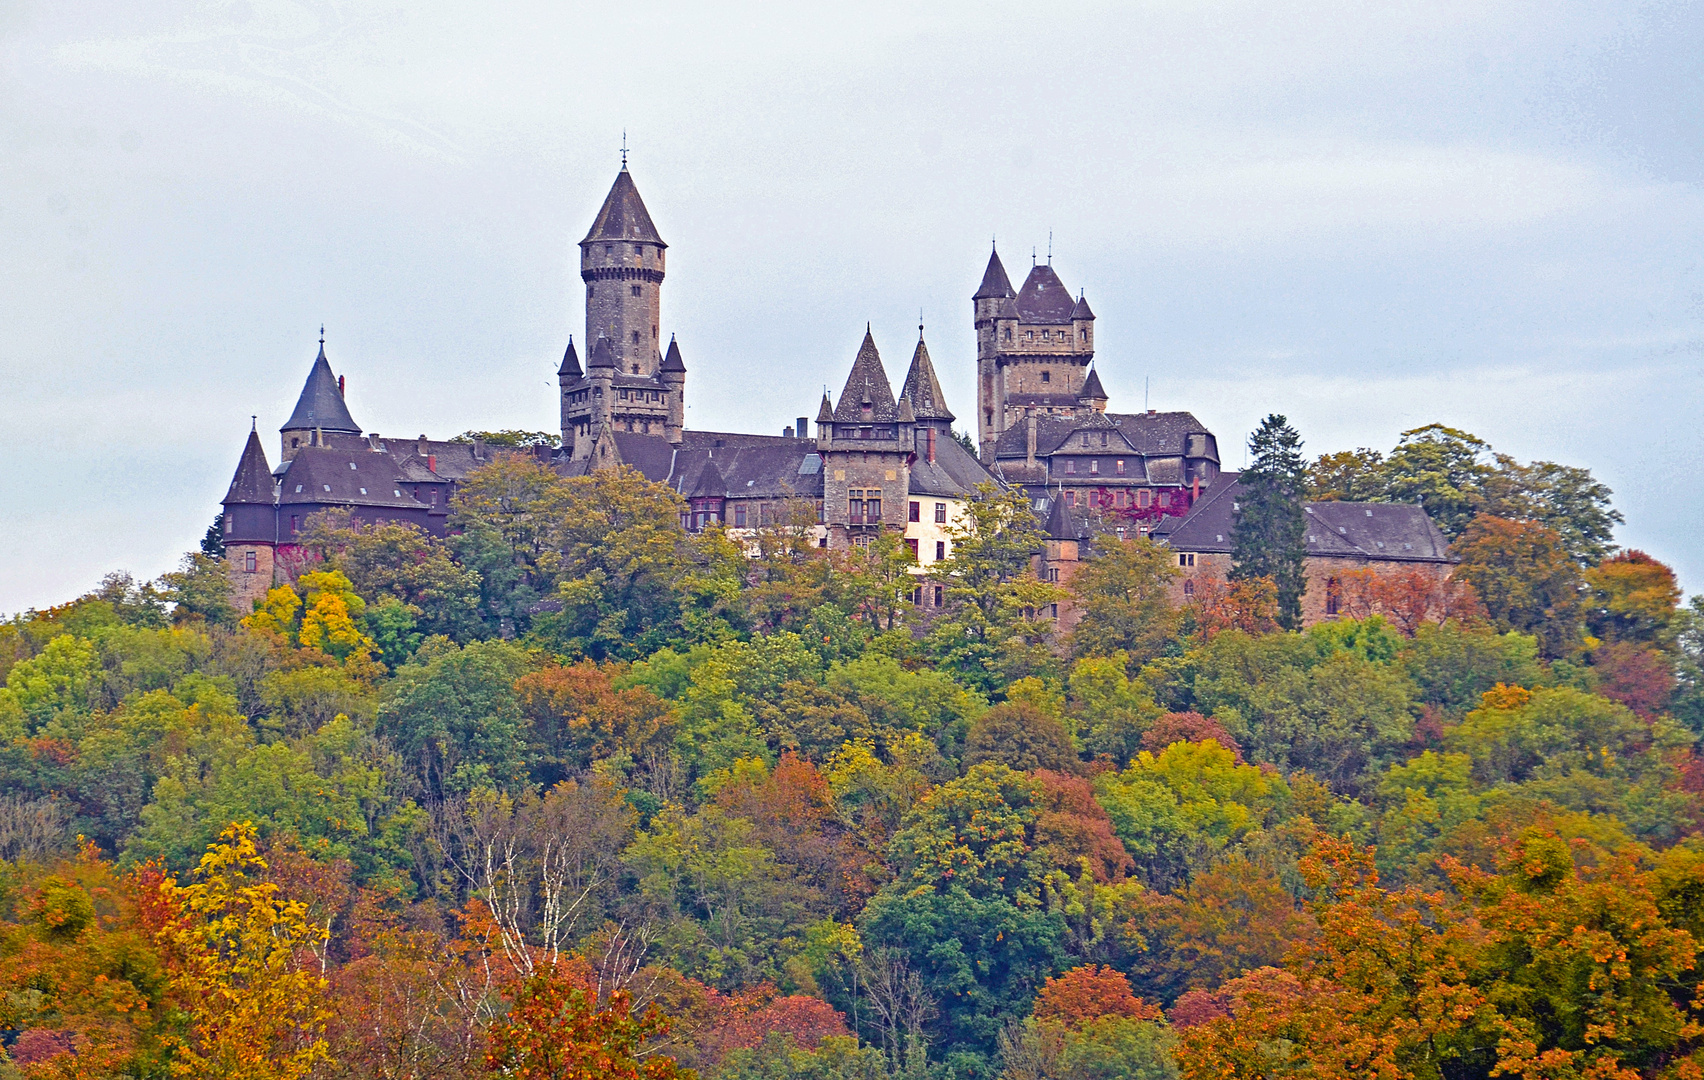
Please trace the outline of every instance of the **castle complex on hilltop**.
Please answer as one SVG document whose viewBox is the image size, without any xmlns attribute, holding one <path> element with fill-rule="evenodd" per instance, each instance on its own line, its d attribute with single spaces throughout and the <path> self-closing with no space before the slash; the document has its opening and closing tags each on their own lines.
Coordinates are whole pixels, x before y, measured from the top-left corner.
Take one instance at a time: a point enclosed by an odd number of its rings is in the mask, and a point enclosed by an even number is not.
<svg viewBox="0 0 1704 1080">
<path fill-rule="evenodd" d="M 1074 299 L 1049 264 L 1036 264 L 1015 292 L 996 251 L 972 299 L 977 358 L 979 456 L 964 449 L 921 332 L 897 397 L 868 326 L 837 400 L 822 396 L 813 438 L 805 415 L 778 436 L 689 430 L 684 423 L 687 368 L 673 333 L 663 346 L 661 303 L 667 249 L 624 163 L 579 249 L 585 296 L 585 366 L 570 338 L 558 371 L 562 447 L 526 450 L 567 476 L 626 466 L 674 489 L 685 502 L 682 525 L 692 531 L 719 524 L 736 538 L 767 525 L 793 522 L 800 499 L 815 506 L 814 540 L 832 551 L 863 545 L 884 529 L 902 536 L 919 565 L 913 603 L 932 609 L 943 602 L 930 568 L 951 556 L 951 526 L 981 484 L 1022 487 L 1050 536 L 1036 568 L 1047 579 L 1065 581 L 1096 534 L 1170 536 L 1235 480 L 1221 471 L 1215 437 L 1188 412 L 1112 413 L 1094 365 L 1094 316 L 1081 292 Z M 322 339 L 302 392 L 281 433 L 279 465 L 271 468 L 256 430 L 251 430 L 223 506 L 227 565 L 240 608 L 265 595 L 308 516 L 325 509 L 347 509 L 357 522 L 397 521 L 443 536 L 455 486 L 495 452 L 481 442 L 389 438 L 362 430 L 348 410 L 344 380 L 332 372 Z M 1408 535 L 1406 553 L 1337 551 L 1348 560 L 1447 563 L 1440 539 L 1423 514 L 1401 527 L 1431 532 L 1418 549 Z M 1185 576 L 1195 572 L 1195 554 L 1179 549 Z M 1202 568 L 1217 564 L 1204 547 Z"/>
</svg>

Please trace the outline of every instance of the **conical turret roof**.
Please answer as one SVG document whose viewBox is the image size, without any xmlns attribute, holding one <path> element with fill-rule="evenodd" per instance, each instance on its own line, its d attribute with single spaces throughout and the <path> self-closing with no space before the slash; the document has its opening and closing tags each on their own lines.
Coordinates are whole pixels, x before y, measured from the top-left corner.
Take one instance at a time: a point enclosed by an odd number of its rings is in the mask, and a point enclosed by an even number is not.
<svg viewBox="0 0 1704 1080">
<path fill-rule="evenodd" d="M 955 418 L 946 405 L 945 397 L 933 367 L 924 342 L 920 335 L 900 397 L 909 402 L 917 419 L 939 419 L 951 421 Z"/>
<path fill-rule="evenodd" d="M 827 393 L 825 392 L 822 399 L 816 419 L 818 423 L 828 423 L 834 421 L 834 411 Z"/>
<path fill-rule="evenodd" d="M 1038 264 L 1031 271 L 1016 301 L 1019 317 L 1026 323 L 1055 324 L 1069 322 L 1077 305 L 1050 264 Z"/>
<path fill-rule="evenodd" d="M 609 240 L 639 241 L 665 247 L 638 192 L 627 167 L 623 165 L 582 245 Z"/>
<path fill-rule="evenodd" d="M 571 335 L 559 371 L 559 376 L 577 379 L 583 377 L 583 374 L 578 356 L 573 343 Z"/>
<path fill-rule="evenodd" d="M 677 372 L 684 373 L 686 370 L 678 344 L 673 335 L 671 335 L 671 341 L 659 370 L 663 372 Z"/>
<path fill-rule="evenodd" d="M 588 363 L 588 369 L 617 367 L 613 351 L 607 338 L 600 334 L 591 351 Z"/>
<path fill-rule="evenodd" d="M 320 429 L 324 431 L 360 434 L 362 428 L 353 421 L 326 356 L 322 339 L 318 354 L 291 417 L 280 431 Z"/>
<path fill-rule="evenodd" d="M 991 255 L 980 286 L 973 296 L 973 301 L 992 298 L 1014 298 L 1016 294 L 996 250 Z"/>
<path fill-rule="evenodd" d="M 257 432 L 252 427 L 228 492 L 222 501 L 224 505 L 255 504 L 271 505 L 273 498 L 271 470 Z"/>
<path fill-rule="evenodd" d="M 1098 372 L 1091 368 L 1083 385 L 1077 396 L 1081 400 L 1097 400 L 1104 401 L 1108 398 L 1098 377 Z"/>
<path fill-rule="evenodd" d="M 868 328 L 844 387 L 834 413 L 836 423 L 855 423 L 867 419 L 879 422 L 894 422 L 897 418 L 897 406 L 871 332 Z M 866 404 L 870 406 L 868 414 L 863 410 Z"/>
<path fill-rule="evenodd" d="M 1095 316 L 1087 303 L 1084 295 L 1081 292 L 1071 315 L 1072 320 L 1094 320 Z"/>
</svg>

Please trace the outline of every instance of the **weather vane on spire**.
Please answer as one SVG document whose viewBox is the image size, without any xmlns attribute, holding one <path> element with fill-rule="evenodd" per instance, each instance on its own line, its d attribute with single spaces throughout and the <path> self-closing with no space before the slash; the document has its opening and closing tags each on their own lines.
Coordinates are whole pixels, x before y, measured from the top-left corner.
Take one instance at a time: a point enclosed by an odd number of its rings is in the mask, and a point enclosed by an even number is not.
<svg viewBox="0 0 1704 1080">
<path fill-rule="evenodd" d="M 323 346 L 325 339 L 325 328 L 323 322 L 320 328 L 319 344 Z"/>
<path fill-rule="evenodd" d="M 623 169 L 627 168 L 627 157 L 628 153 L 626 132 L 624 127 L 622 135 L 621 160 Z"/>
<path fill-rule="evenodd" d="M 923 308 L 920 307 L 919 314 L 919 340 L 923 340 L 924 322 L 924 315 Z"/>
</svg>

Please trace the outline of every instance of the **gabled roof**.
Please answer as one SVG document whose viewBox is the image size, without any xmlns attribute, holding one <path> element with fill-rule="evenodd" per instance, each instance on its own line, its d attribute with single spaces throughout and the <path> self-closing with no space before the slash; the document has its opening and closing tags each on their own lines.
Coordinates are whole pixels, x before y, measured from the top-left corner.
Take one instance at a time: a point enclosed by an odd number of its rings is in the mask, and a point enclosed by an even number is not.
<svg viewBox="0 0 1704 1080">
<path fill-rule="evenodd" d="M 679 372 L 684 373 L 686 369 L 677 342 L 672 334 L 671 339 L 665 358 L 659 368 L 659 372 Z"/>
<path fill-rule="evenodd" d="M 304 447 L 292 458 L 281 478 L 279 502 L 286 505 L 312 504 L 331 505 L 351 505 L 419 509 L 428 504 L 415 500 L 399 472 L 397 460 L 388 453 L 333 447 Z"/>
<path fill-rule="evenodd" d="M 1081 292 L 1073 309 L 1071 317 L 1073 321 L 1080 320 L 1094 321 L 1095 317 Z"/>
<path fill-rule="evenodd" d="M 361 428 L 352 419 L 326 357 L 323 340 L 318 353 L 291 417 L 279 430 L 283 431 L 320 429 L 324 431 L 360 434 Z"/>
<path fill-rule="evenodd" d="M 900 397 L 911 404 L 916 419 L 938 419 L 950 421 L 956 419 L 949 409 L 923 340 L 920 335 Z"/>
<path fill-rule="evenodd" d="M 897 406 L 869 327 L 855 359 L 832 418 L 837 423 L 857 423 L 866 419 L 878 422 L 896 422 L 898 413 Z M 866 404 L 870 406 L 868 414 L 863 410 Z"/>
<path fill-rule="evenodd" d="M 623 165 L 582 245 L 609 240 L 626 240 L 650 243 L 666 247 L 656 230 L 627 168 Z"/>
<path fill-rule="evenodd" d="M 588 363 L 588 368 L 615 368 L 616 364 L 612 349 L 607 338 L 600 334 L 593 345 Z"/>
<path fill-rule="evenodd" d="M 973 296 L 973 301 L 992 298 L 1015 298 L 1016 294 L 1011 285 L 1008 277 L 996 250 L 991 255 L 980 286 Z"/>
<path fill-rule="evenodd" d="M 980 484 L 992 482 L 993 477 L 980 461 L 949 435 L 937 433 L 935 461 L 931 463 L 921 449 L 909 469 L 909 494 L 966 498 L 973 495 Z M 926 438 L 927 432 L 919 428 L 919 440 Z"/>
<path fill-rule="evenodd" d="M 1037 416 L 1037 456 L 1047 456 L 1059 451 L 1076 431 L 1086 428 L 1113 427 L 1135 452 L 1149 457 L 1170 456 L 1204 458 L 1217 461 L 1216 441 L 1190 412 L 1180 411 L 1133 414 L 1101 414 L 1085 417 Z M 996 456 L 1005 459 L 1027 457 L 1027 437 L 1024 423 L 1018 423 L 1002 432 L 996 446 Z M 1199 437 L 1197 449 L 1205 452 L 1191 453 L 1191 436 Z"/>
<path fill-rule="evenodd" d="M 1088 375 L 1078 394 L 1079 400 L 1098 400 L 1103 401 L 1108 400 L 1108 396 L 1104 390 L 1098 376 L 1098 372 L 1091 367 Z"/>
<path fill-rule="evenodd" d="M 1304 504 L 1307 527 L 1304 541 L 1309 555 L 1406 562 L 1449 562 L 1448 542 L 1419 505 L 1382 503 L 1313 502 Z M 1154 529 L 1154 538 L 1178 550 L 1230 553 L 1233 546 L 1233 533 L 1240 483 L 1237 474 L 1225 473 L 1182 519 L 1165 519 Z"/>
<path fill-rule="evenodd" d="M 1049 264 L 1039 264 L 1033 267 L 1016 299 L 1018 316 L 1023 323 L 1063 324 L 1070 322 L 1076 303 Z"/>
<path fill-rule="evenodd" d="M 227 494 L 222 501 L 224 505 L 253 504 L 271 505 L 273 498 L 273 487 L 269 464 L 257 433 L 252 427 Z"/>
<path fill-rule="evenodd" d="M 569 340 L 558 374 L 565 377 L 576 379 L 583 377 L 583 373 L 571 335 Z"/>
</svg>

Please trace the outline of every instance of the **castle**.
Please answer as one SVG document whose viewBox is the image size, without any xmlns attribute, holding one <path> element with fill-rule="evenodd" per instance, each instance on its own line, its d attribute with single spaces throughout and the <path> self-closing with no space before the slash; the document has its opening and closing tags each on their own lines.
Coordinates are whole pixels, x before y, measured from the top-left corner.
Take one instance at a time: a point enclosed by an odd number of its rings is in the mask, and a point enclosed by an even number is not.
<svg viewBox="0 0 1704 1080">
<path fill-rule="evenodd" d="M 624 163 L 580 246 L 587 352 L 584 368 L 571 337 L 558 368 L 561 447 L 526 450 L 566 476 L 628 466 L 683 497 L 683 528 L 724 527 L 735 540 L 767 525 L 796 522 L 794 507 L 814 506 L 813 542 L 833 551 L 864 545 L 884 529 L 902 537 L 918 565 L 913 602 L 927 609 L 943 602 L 929 568 L 951 556 L 951 527 L 981 485 L 1022 487 L 1050 537 L 1036 564 L 1043 578 L 1064 582 L 1096 535 L 1168 535 L 1235 478 L 1221 472 L 1215 436 L 1188 412 L 1112 413 L 1094 365 L 1094 320 L 1083 292 L 1073 297 L 1048 262 L 1034 265 L 1020 290 L 1014 290 L 996 251 L 972 300 L 977 359 L 979 453 L 968 452 L 952 432 L 954 420 L 920 331 L 897 395 L 868 326 L 837 399 L 824 394 L 814 420 L 802 415 L 779 435 L 700 431 L 684 426 L 687 368 L 674 334 L 663 344 L 662 296 L 667 249 Z M 455 486 L 495 453 L 481 442 L 387 437 L 364 431 L 351 415 L 343 379 L 330 367 L 322 337 L 299 400 L 280 432 L 280 463 L 273 468 L 253 427 L 224 501 L 225 546 L 234 599 L 243 610 L 275 583 L 308 516 L 325 509 L 347 510 L 357 522 L 401 521 L 444 536 Z"/>
</svg>

